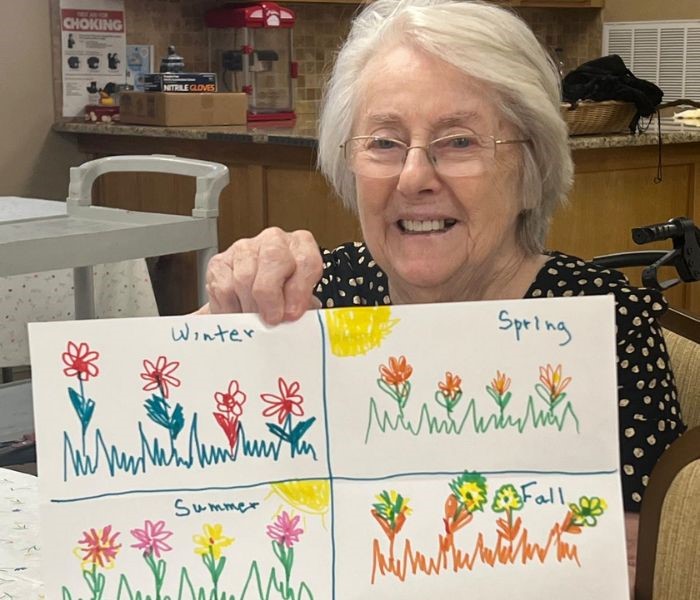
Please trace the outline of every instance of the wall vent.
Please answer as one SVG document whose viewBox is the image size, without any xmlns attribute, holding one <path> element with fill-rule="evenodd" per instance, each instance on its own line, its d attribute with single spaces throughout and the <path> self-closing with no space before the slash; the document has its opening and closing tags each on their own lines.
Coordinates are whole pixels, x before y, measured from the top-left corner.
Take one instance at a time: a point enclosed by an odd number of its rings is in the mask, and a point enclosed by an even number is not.
<svg viewBox="0 0 700 600">
<path fill-rule="evenodd" d="M 670 101 L 682 98 L 700 101 L 700 20 L 686 21 L 675 20 L 669 21 L 617 22 L 605 23 L 603 29 L 603 55 L 618 54 L 629 68 L 637 77 L 654 82 L 664 91 L 663 101 Z"/>
</svg>

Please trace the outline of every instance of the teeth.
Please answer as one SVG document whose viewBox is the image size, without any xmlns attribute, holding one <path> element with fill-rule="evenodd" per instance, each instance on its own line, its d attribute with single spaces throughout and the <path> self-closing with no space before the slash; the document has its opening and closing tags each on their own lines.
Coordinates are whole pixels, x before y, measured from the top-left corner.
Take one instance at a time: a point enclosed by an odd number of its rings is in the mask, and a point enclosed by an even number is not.
<svg viewBox="0 0 700 600">
<path fill-rule="evenodd" d="M 446 221 L 444 220 L 428 220 L 424 221 L 414 220 L 401 220 L 400 224 L 403 229 L 410 232 L 422 232 L 439 231 L 445 229 Z"/>
</svg>

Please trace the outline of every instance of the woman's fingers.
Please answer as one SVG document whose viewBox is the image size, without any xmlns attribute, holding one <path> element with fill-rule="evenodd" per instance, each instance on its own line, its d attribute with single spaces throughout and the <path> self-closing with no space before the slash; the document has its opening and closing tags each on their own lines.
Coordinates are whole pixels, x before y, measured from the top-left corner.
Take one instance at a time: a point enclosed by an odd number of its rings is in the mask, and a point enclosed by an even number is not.
<svg viewBox="0 0 700 600">
<path fill-rule="evenodd" d="M 206 287 L 209 298 L 209 310 L 212 314 L 241 312 L 241 306 L 234 286 L 232 265 L 233 257 L 233 247 L 222 253 L 214 256 L 209 262 L 207 270 L 207 283 Z"/>
<path fill-rule="evenodd" d="M 258 266 L 252 286 L 252 296 L 258 312 L 263 320 L 272 325 L 280 323 L 284 319 L 285 305 L 284 290 L 286 282 L 295 274 L 296 267 L 291 248 L 293 234 L 289 234 L 277 228 L 271 228 L 263 232 L 259 249 L 258 260 Z"/>
<path fill-rule="evenodd" d="M 295 320 L 301 317 L 306 310 L 319 307 L 320 304 L 313 295 L 314 288 L 323 274 L 323 262 L 316 241 L 309 231 L 298 231 L 293 233 L 290 248 L 295 267 L 294 272 L 286 281 L 284 287 L 284 320 Z"/>
<path fill-rule="evenodd" d="M 258 312 L 263 320 L 270 324 L 277 324 L 285 320 L 296 320 L 309 308 L 320 308 L 320 303 L 313 297 L 313 291 L 324 270 L 322 260 L 316 241 L 307 230 L 288 233 L 278 228 L 268 228 L 254 238 L 238 240 L 226 251 L 217 255 L 210 261 L 207 276 L 207 289 L 210 297 L 209 308 L 211 313 L 232 312 Z"/>
</svg>

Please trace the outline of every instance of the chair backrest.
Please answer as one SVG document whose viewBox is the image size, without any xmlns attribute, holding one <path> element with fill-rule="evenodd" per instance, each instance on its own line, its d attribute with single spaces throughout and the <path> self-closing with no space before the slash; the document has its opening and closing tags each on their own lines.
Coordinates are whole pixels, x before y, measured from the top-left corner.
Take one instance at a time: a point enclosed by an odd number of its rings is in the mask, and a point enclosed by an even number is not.
<svg viewBox="0 0 700 600">
<path fill-rule="evenodd" d="M 663 322 L 666 344 L 675 378 L 684 421 L 689 428 L 700 426 L 700 318 L 693 315 L 672 309 L 665 316 Z"/>
<path fill-rule="evenodd" d="M 700 493 L 700 426 L 690 429 L 672 444 L 661 457 L 651 474 L 641 508 L 637 554 L 634 600 L 668 600 L 700 598 L 700 504 L 698 500 Z"/>
<path fill-rule="evenodd" d="M 635 589 L 635 600 L 673 600 L 683 598 L 700 598 L 700 516 L 700 394 L 700 318 L 677 311 L 670 311 L 663 321 L 665 339 L 675 377 L 682 412 L 688 431 L 671 445 L 653 469 L 642 505 L 640 520 Z"/>
</svg>

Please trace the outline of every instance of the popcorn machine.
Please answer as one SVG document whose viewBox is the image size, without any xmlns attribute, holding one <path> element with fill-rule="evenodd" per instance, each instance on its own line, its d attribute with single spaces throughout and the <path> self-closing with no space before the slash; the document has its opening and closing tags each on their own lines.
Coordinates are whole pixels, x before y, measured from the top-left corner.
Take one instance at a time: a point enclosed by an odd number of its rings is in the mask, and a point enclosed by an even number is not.
<svg viewBox="0 0 700 600">
<path fill-rule="evenodd" d="M 293 28 L 295 21 L 294 12 L 273 2 L 263 1 L 258 3 L 228 4 L 205 12 L 205 22 L 208 29 L 209 69 L 218 74 L 219 90 L 244 92 L 249 95 L 248 121 L 287 120 L 295 118 L 293 81 L 297 76 L 297 64 L 293 59 Z"/>
</svg>

